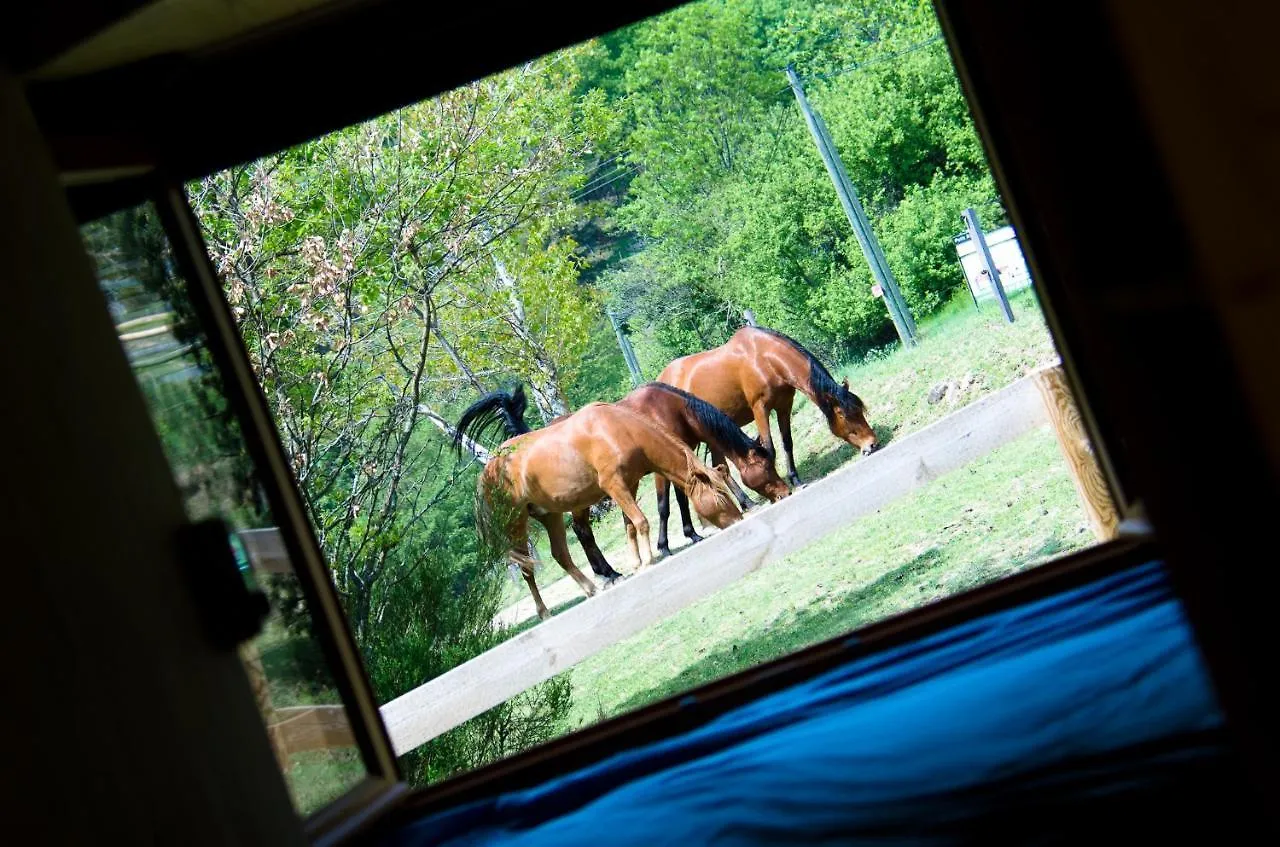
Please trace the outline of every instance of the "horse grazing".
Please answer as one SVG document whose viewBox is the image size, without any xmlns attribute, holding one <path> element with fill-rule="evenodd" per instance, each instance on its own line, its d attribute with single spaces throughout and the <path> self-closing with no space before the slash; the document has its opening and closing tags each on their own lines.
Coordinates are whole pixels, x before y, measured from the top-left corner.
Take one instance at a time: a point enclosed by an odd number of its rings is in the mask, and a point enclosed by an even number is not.
<svg viewBox="0 0 1280 847">
<path fill-rule="evenodd" d="M 833 435 L 859 449 L 865 456 L 879 447 L 875 433 L 867 422 L 864 402 L 849 390 L 847 380 L 838 385 L 823 364 L 799 343 L 778 331 L 757 327 L 742 327 L 721 347 L 676 359 L 663 370 L 658 379 L 689 392 L 713 404 L 740 425 L 754 420 L 764 447 L 775 453 L 768 416 L 774 410 L 788 464 L 788 480 L 793 487 L 802 484 L 794 464 L 791 429 L 791 411 L 796 390 L 803 392 L 822 411 Z"/>
<path fill-rule="evenodd" d="M 726 457 L 737 468 L 745 485 L 774 503 L 790 493 L 785 482 L 778 476 L 772 454 L 758 438 L 752 439 L 721 411 L 709 403 L 683 390 L 661 382 L 650 382 L 636 388 L 615 404 L 641 414 L 668 431 L 692 450 L 705 443 L 709 447 L 712 467 L 722 468 Z M 657 547 L 660 553 L 669 556 L 668 532 L 670 482 L 663 474 L 655 474 L 659 519 Z M 684 534 L 692 543 L 702 540 L 693 527 L 687 497 L 677 487 L 676 498 L 681 514 Z M 726 471 L 726 480 L 744 512 L 753 504 Z M 590 532 L 590 526 L 575 520 L 573 528 L 586 549 L 585 534 Z"/>
<path fill-rule="evenodd" d="M 533 597 L 540 619 L 550 617 L 534 579 L 534 560 L 529 556 L 528 517 L 540 521 L 547 531 L 554 558 L 589 597 L 595 595 L 596 585 L 575 566 L 568 551 L 563 513 L 584 521 L 591 506 L 608 495 L 623 512 L 633 559 L 639 568 L 652 563 L 647 520 L 634 499 L 640 478 L 650 473 L 663 473 L 688 495 L 700 517 L 722 529 L 743 517 L 722 471 L 706 467 L 681 441 L 629 409 L 594 402 L 540 430 L 530 431 L 523 418 L 526 403 L 522 388 L 513 392 L 495 391 L 479 399 L 462 414 L 454 434 L 455 447 L 460 450 L 464 435 L 478 441 L 490 427 L 499 426 L 510 436 L 484 468 L 477 486 L 476 526 L 484 538 L 495 538 L 500 529 L 508 546 L 508 556 L 519 565 Z"/>
</svg>

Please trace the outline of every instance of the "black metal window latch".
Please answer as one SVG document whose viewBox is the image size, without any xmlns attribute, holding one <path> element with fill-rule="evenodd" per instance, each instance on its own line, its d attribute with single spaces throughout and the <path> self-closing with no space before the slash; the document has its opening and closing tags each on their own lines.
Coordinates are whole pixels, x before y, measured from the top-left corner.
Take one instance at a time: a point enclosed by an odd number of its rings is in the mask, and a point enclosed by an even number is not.
<svg viewBox="0 0 1280 847">
<path fill-rule="evenodd" d="M 259 633 L 270 610 L 269 602 L 263 592 L 251 588 L 239 564 L 231 543 L 231 532 L 226 523 L 218 518 L 182 526 L 178 536 L 180 560 L 210 640 L 217 648 L 231 650 Z"/>
</svg>

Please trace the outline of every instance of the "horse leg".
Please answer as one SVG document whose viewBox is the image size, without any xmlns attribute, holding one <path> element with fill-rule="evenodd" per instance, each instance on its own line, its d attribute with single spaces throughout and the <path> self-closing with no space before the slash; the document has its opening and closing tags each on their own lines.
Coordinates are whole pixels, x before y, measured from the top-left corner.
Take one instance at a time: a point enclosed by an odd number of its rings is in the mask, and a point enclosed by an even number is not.
<svg viewBox="0 0 1280 847">
<path fill-rule="evenodd" d="M 528 520 L 527 512 L 523 512 L 512 524 L 509 536 L 510 540 L 509 558 L 519 566 L 533 598 L 538 616 L 542 621 L 548 619 L 550 614 L 541 597 L 535 580 L 535 560 L 529 555 Z"/>
<path fill-rule="evenodd" d="M 584 509 L 573 514 L 573 526 L 575 534 L 585 554 L 590 562 L 594 573 L 604 579 L 606 587 L 621 577 L 611 566 L 600 550 L 595 540 L 590 524 L 590 509 Z"/>
<path fill-rule="evenodd" d="M 730 489 L 738 501 L 741 509 L 744 513 L 750 509 L 754 504 L 738 484 L 731 472 L 726 472 L 726 481 Z M 718 467 L 724 464 L 727 470 L 728 466 L 725 462 L 725 455 L 713 449 L 711 451 L 711 463 L 712 467 Z"/>
<path fill-rule="evenodd" d="M 576 567 L 568 550 L 567 539 L 562 514 L 558 513 L 541 514 L 535 517 L 544 526 L 548 534 L 553 556 L 561 566 L 579 585 L 587 597 L 595 596 L 597 590 L 594 583 Z"/>
<path fill-rule="evenodd" d="M 658 529 L 657 548 L 660 554 L 665 557 L 672 555 L 669 546 L 667 529 L 670 512 L 670 499 L 671 483 L 666 477 L 660 474 L 655 474 L 654 478 L 656 490 L 659 522 Z M 677 488 L 677 499 L 682 495 Z"/>
<path fill-rule="evenodd" d="M 605 481 L 601 479 L 600 486 L 615 502 L 623 513 L 629 541 L 632 551 L 638 562 L 637 569 L 647 567 L 652 563 L 652 554 L 649 537 L 649 523 L 634 497 L 634 488 L 630 488 L 616 478 Z"/>
<path fill-rule="evenodd" d="M 690 512 L 689 502 L 686 494 L 677 488 L 675 494 L 676 500 L 681 513 L 683 532 L 692 545 L 704 539 L 695 530 Z"/>
<path fill-rule="evenodd" d="M 784 450 L 786 454 L 788 470 L 788 480 L 793 488 L 799 487 L 802 483 L 798 475 L 794 462 L 791 427 L 792 398 L 779 405 L 776 410 L 777 420 Z"/>
<path fill-rule="evenodd" d="M 757 428 L 758 435 L 763 446 L 771 459 L 776 459 L 776 450 L 772 437 L 769 421 L 770 408 L 762 398 L 752 406 L 753 417 Z"/>
</svg>

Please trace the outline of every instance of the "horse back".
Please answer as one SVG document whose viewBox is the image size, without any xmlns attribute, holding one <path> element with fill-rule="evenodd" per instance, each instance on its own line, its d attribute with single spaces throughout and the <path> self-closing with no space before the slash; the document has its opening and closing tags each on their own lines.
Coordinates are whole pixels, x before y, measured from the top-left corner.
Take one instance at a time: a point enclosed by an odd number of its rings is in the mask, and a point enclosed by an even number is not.
<svg viewBox="0 0 1280 847">
<path fill-rule="evenodd" d="M 749 348 L 742 343 L 740 330 L 725 345 L 674 360 L 663 370 L 658 380 L 684 390 L 715 406 L 741 426 L 753 419 L 751 404 L 760 393 L 763 387 Z"/>
</svg>

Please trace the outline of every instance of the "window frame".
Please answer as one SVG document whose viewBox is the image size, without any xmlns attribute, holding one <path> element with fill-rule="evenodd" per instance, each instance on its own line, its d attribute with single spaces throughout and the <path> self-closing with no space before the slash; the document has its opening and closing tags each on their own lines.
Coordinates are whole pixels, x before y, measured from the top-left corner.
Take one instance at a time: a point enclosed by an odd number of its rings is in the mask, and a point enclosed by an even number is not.
<svg viewBox="0 0 1280 847">
<path fill-rule="evenodd" d="M 323 650 L 367 773 L 363 781 L 303 821 L 304 829 L 315 844 L 339 838 L 396 800 L 405 790 L 393 748 L 355 641 L 265 397 L 253 373 L 249 357 L 214 268 L 197 219 L 180 183 L 160 178 L 153 195 L 180 269 L 189 283 L 189 294 L 207 338 L 208 347 L 238 421 L 313 621 L 313 632 Z"/>
<path fill-rule="evenodd" d="M 1239 619 L 1257 610 L 1256 600 L 1234 596 L 1222 577 L 1203 565 L 1261 553 L 1267 512 L 1275 502 L 1274 487 L 1262 472 L 1247 474 L 1229 502 L 1205 502 L 1202 492 L 1230 481 L 1221 469 L 1196 468 L 1188 475 L 1160 466 L 1158 451 L 1178 443 L 1175 424 L 1162 420 L 1156 389 L 1125 382 L 1132 375 L 1111 367 L 1117 353 L 1143 361 L 1177 350 L 1177 332 L 1195 328 L 1209 353 L 1194 373 L 1217 369 L 1222 376 L 1220 417 L 1236 432 L 1238 454 L 1258 456 L 1257 441 L 1205 297 L 1191 279 L 1197 268 L 1159 166 L 1156 145 L 1143 123 L 1103 1 L 1072 4 L 1071 10 L 1014 7 L 1033 4 L 984 4 L 975 0 L 935 0 L 935 6 L 989 161 L 1042 293 L 1040 300 L 1084 422 L 1121 511 L 1132 518 L 1149 512 L 1165 546 L 1176 586 L 1187 607 L 1229 714 L 1259 741 L 1256 754 L 1263 760 L 1276 749 L 1276 731 L 1265 718 L 1276 702 L 1255 692 L 1252 676 L 1268 659 L 1269 640 L 1248 641 L 1264 623 Z M 1000 71 L 1018 70 L 1018 63 L 1036 72 L 1041 96 L 1066 98 L 1084 88 L 1106 95 L 1089 104 L 1124 146 L 1112 157 L 1143 165 L 1133 182 L 1155 189 L 1147 197 L 1127 197 L 1129 208 L 1147 215 L 1139 240 L 1148 247 L 1175 247 L 1164 265 L 1166 287 L 1161 290 L 1126 280 L 1110 291 L 1090 278 L 1098 259 L 1117 255 L 1091 243 L 1085 227 L 1070 218 L 1081 210 L 1063 142 L 1053 134 L 1057 124 L 1035 126 L 1035 108 L 1020 115 L 1019 86 L 998 78 Z M 569 744 L 611 738 L 619 723 L 639 719 L 658 721 L 664 701 L 426 790 L 422 798 L 457 796 L 469 785 L 500 785 L 501 768 L 522 768 L 535 759 L 566 764 Z M 891 620 L 899 633 L 923 633 L 929 617 L 989 590 L 1019 596 L 1020 577 L 1012 577 Z M 1089 66 L 1050 73 L 1036 36 L 1069 41 L 1076 52 L 1089 45 Z M 711 688 L 757 677 L 775 687 L 783 682 L 770 663 L 680 695 L 704 700 Z M 1170 328 L 1130 339 L 1113 336 L 1130 320 L 1168 320 Z M 485 73 L 507 65 L 520 52 L 505 43 L 486 58 Z M 110 205 L 109 192 L 73 187 L 86 207 Z M 1116 564 L 1125 556 L 1115 542 L 1086 552 Z M 210 79 L 228 60 L 225 55 L 198 70 Z M 1029 577 L 1078 560 L 1068 556 L 1030 572 Z M 620 15 L 632 21 L 662 9 L 643 8 Z M 390 3 L 379 14 L 408 13 L 405 3 Z M 432 96 L 435 82 L 421 85 L 413 98 Z M 1213 523 L 1236 527 L 1225 533 L 1213 531 Z M 560 47 L 543 38 L 539 52 Z M 806 654 L 802 651 L 777 661 L 784 664 Z M 840 639 L 865 638 L 866 629 Z M 629 22 L 610 19 L 608 29 Z M 207 253 L 197 265 L 209 270 Z M 407 89 L 393 96 L 408 100 Z"/>
<path fill-rule="evenodd" d="M 365 770 L 365 778 L 315 812 L 300 818 L 305 835 L 314 844 L 341 843 L 396 802 L 409 790 L 402 780 L 395 754 L 356 644 L 262 390 L 255 379 L 248 356 L 183 187 L 154 167 L 118 183 L 84 182 L 72 196 L 74 216 L 83 224 L 139 203 L 152 203 L 157 211 L 212 360 L 265 495 L 312 620 L 313 631 L 330 670 Z"/>
</svg>

